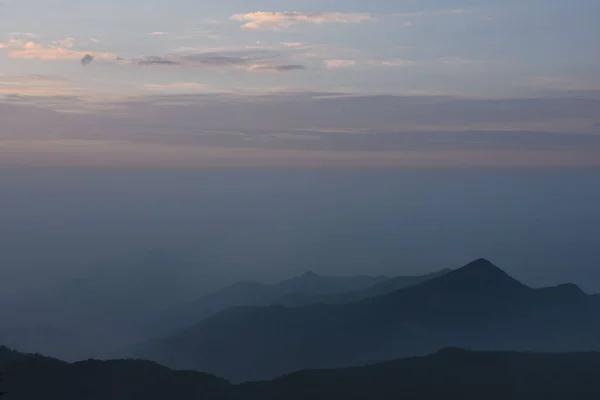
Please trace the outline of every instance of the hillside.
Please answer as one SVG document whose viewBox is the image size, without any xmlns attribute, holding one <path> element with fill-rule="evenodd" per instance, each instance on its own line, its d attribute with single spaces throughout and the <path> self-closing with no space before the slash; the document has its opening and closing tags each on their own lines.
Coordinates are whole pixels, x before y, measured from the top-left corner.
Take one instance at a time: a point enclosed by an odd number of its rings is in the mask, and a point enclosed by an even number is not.
<svg viewBox="0 0 600 400">
<path fill-rule="evenodd" d="M 45 398 L 68 400 L 93 400 L 97 399 L 130 400 L 198 399 L 211 400 L 395 400 L 399 399 L 420 400 L 447 398 L 458 398 L 470 400 L 552 400 L 591 399 L 600 397 L 600 353 L 547 354 L 504 352 L 476 352 L 449 348 L 428 356 L 404 359 L 361 367 L 332 370 L 309 370 L 299 372 L 273 380 L 233 385 L 223 379 L 197 372 L 175 371 L 147 361 L 121 360 L 101 362 L 93 360 L 71 364 L 41 356 L 25 355 L 0 347 L 0 368 L 6 372 L 0 390 L 8 392 L 6 400 L 34 400 Z"/>
<path fill-rule="evenodd" d="M 334 368 L 379 362 L 388 359 L 428 354 L 445 347 L 460 347 L 483 350 L 505 350 L 562 352 L 600 349 L 600 309 L 595 297 L 587 295 L 574 285 L 565 285 L 553 288 L 532 289 L 522 284 L 488 261 L 481 259 L 442 276 L 402 290 L 349 304 L 319 304 L 303 307 L 288 308 L 282 306 L 238 308 L 219 313 L 182 332 L 152 344 L 138 355 L 175 367 L 205 371 L 236 381 L 267 379 L 281 374 L 309 368 Z"/>
<path fill-rule="evenodd" d="M 410 277 L 401 277 L 390 279 L 384 276 L 371 277 L 367 276 L 334 277 L 319 275 L 313 272 L 308 272 L 302 275 L 273 284 L 268 284 L 256 282 L 243 282 L 232 285 L 218 291 L 205 295 L 198 299 L 172 308 L 156 316 L 151 320 L 149 328 L 158 336 L 169 334 L 193 325 L 207 317 L 232 307 L 243 306 L 262 306 L 277 305 L 300 306 L 317 303 L 341 302 L 368 297 L 371 290 L 386 282 L 396 282 L 396 285 L 408 285 L 428 279 L 429 275 Z"/>
<path fill-rule="evenodd" d="M 206 293 L 208 287 L 214 287 L 212 281 L 199 266 L 188 263 L 167 252 L 154 250 L 132 259 L 107 261 L 87 270 L 77 277 L 32 291 L 0 298 L 0 343 L 5 343 L 25 351 L 38 351 L 65 359 L 76 360 L 91 356 L 104 358 L 118 356 L 121 349 L 152 337 L 145 324 L 148 319 L 160 312 L 195 297 L 199 293 Z"/>
</svg>

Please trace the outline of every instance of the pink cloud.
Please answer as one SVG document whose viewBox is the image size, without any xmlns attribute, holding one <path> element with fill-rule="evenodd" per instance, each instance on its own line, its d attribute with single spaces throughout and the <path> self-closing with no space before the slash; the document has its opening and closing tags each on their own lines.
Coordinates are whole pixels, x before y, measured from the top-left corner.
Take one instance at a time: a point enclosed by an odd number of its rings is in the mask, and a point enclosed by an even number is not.
<svg viewBox="0 0 600 400">
<path fill-rule="evenodd" d="M 334 59 L 330 60 L 324 60 L 326 68 L 331 69 L 339 69 L 352 67 L 357 65 L 357 62 L 353 60 L 347 60 Z"/>
<path fill-rule="evenodd" d="M 74 38 L 66 38 L 66 39 L 55 41 L 51 44 L 44 44 L 31 41 L 25 41 L 18 39 L 14 39 L 4 43 L 0 43 L 0 49 L 9 49 L 11 58 L 28 59 L 51 60 L 80 60 L 87 55 L 91 55 L 97 60 L 105 60 L 116 59 L 116 54 L 110 53 L 103 53 L 84 51 L 74 49 Z"/>
<path fill-rule="evenodd" d="M 329 23 L 361 23 L 375 20 L 375 18 L 367 14 L 353 13 L 325 12 L 301 13 L 303 12 L 251 12 L 253 13 L 239 14 L 234 15 L 230 18 L 235 21 L 244 22 L 242 28 L 250 30 L 280 30 L 289 28 L 300 23 L 322 24 Z"/>
</svg>

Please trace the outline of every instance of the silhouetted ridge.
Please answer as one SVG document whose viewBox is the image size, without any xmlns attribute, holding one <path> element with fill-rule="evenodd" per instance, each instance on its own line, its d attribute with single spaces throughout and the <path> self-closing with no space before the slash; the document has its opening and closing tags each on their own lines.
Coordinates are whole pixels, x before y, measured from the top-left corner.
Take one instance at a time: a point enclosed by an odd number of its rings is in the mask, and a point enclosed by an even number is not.
<svg viewBox="0 0 600 400">
<path fill-rule="evenodd" d="M 508 277 L 508 274 L 488 260 L 484 258 L 480 258 L 476 260 L 471 262 L 460 268 L 455 271 L 456 273 L 469 274 L 478 274 L 481 276 L 485 275 L 490 276 L 495 275 L 499 277 L 502 276 Z"/>
<path fill-rule="evenodd" d="M 8 399 L 35 400 L 47 398 L 64 400 L 97 399 L 126 400 L 202 399 L 213 400 L 398 400 L 427 400 L 453 398 L 465 400 L 544 400 L 599 399 L 600 393 L 600 353 L 589 352 L 564 354 L 476 351 L 453 348 L 445 348 L 428 356 L 400 359 L 353 368 L 302 370 L 276 379 L 235 385 L 222 378 L 199 372 L 171 370 L 154 363 L 137 360 L 87 361 L 70 364 L 56 359 L 13 352 L 5 359 L 0 351 L 0 367 L 7 374 L 1 388 L 9 393 Z"/>
<path fill-rule="evenodd" d="M 369 364 L 387 359 L 429 354 L 450 346 L 480 350 L 540 351 L 586 351 L 600 348 L 600 301 L 584 294 L 575 285 L 564 285 L 554 288 L 532 289 L 516 280 L 487 260 L 479 259 L 445 275 L 411 286 L 354 302 L 334 304 L 315 304 L 303 307 L 253 308 L 236 315 L 224 313 L 202 322 L 183 333 L 151 344 L 140 354 L 175 367 L 205 371 L 236 381 L 265 379 L 307 368 L 325 368 Z"/>
<path fill-rule="evenodd" d="M 447 347 L 441 349 L 436 353 L 434 354 L 441 356 L 460 356 L 471 353 L 472 351 L 465 349 L 457 347 Z"/>
<path fill-rule="evenodd" d="M 569 284 L 564 284 L 548 289 L 551 289 L 558 293 L 563 293 L 567 295 L 576 296 L 584 296 L 586 295 L 584 291 L 577 285 L 576 284 L 568 283 Z"/>
<path fill-rule="evenodd" d="M 561 304 L 564 305 L 575 302 L 575 303 L 579 303 L 587 301 L 588 297 L 584 291 L 578 286 L 574 284 L 563 284 L 558 286 L 539 289 L 535 291 L 542 296 L 547 300 L 550 300 L 557 304 Z"/>
<path fill-rule="evenodd" d="M 431 282 L 434 283 L 443 283 L 453 285 L 455 289 L 465 288 L 473 289 L 477 288 L 482 289 L 496 290 L 523 289 L 527 287 L 509 275 L 504 271 L 486 259 L 480 258 Z"/>
</svg>

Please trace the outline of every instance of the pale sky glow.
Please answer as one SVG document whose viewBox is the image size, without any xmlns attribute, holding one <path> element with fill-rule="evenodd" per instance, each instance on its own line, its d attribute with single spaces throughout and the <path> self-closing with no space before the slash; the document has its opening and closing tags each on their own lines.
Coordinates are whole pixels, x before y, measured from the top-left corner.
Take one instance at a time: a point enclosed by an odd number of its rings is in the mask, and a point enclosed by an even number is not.
<svg viewBox="0 0 600 400">
<path fill-rule="evenodd" d="M 410 164 L 455 165 L 462 159 L 467 164 L 534 164 L 563 165 L 600 163 L 600 53 L 595 50 L 600 39 L 600 3 L 596 0 L 421 0 L 375 0 L 368 2 L 353 0 L 269 0 L 208 2 L 185 0 L 162 1 L 156 0 L 0 0 L 0 164 L 58 164 L 76 159 L 71 153 L 93 154 L 93 164 L 112 164 L 109 156 L 95 149 L 110 148 L 134 165 L 140 154 L 162 154 L 144 159 L 142 164 L 204 165 L 309 164 L 405 165 Z"/>
</svg>

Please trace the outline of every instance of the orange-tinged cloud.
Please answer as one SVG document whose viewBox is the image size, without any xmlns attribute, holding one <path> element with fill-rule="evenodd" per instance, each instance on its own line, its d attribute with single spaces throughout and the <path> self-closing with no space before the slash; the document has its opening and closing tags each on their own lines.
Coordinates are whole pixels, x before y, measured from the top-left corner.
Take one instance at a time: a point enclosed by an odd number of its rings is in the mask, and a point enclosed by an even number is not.
<svg viewBox="0 0 600 400">
<path fill-rule="evenodd" d="M 357 65 L 357 62 L 353 60 L 344 60 L 335 59 L 331 60 L 324 60 L 326 68 L 331 69 L 339 69 L 352 67 Z"/>
<path fill-rule="evenodd" d="M 117 58 L 116 54 L 110 53 L 102 53 L 86 51 L 81 51 L 73 49 L 74 45 L 74 38 L 67 38 L 67 39 L 56 41 L 49 45 L 31 41 L 25 42 L 19 39 L 11 40 L 5 43 L 0 43 L 0 49 L 6 49 L 10 50 L 9 56 L 13 58 L 26 59 L 55 60 L 80 60 L 87 55 L 93 56 L 95 60 L 113 60 Z"/>
<path fill-rule="evenodd" d="M 324 24 L 327 23 L 353 23 L 353 24 L 371 21 L 376 19 L 368 14 L 352 13 L 328 12 L 315 12 L 311 13 L 293 12 L 258 12 L 232 15 L 231 20 L 243 22 L 242 28 L 249 30 L 279 30 L 289 28 L 300 23 Z"/>
</svg>

